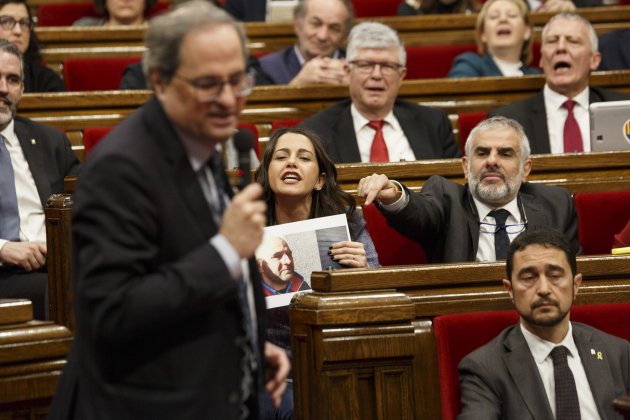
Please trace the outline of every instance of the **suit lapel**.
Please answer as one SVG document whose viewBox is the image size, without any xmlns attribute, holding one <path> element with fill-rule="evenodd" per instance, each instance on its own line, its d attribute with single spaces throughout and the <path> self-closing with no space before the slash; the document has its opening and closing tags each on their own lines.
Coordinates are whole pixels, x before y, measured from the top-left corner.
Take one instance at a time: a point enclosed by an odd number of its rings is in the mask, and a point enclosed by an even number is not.
<svg viewBox="0 0 630 420">
<path fill-rule="evenodd" d="M 469 230 L 469 235 L 470 245 L 468 248 L 472 250 L 468 256 L 468 260 L 473 261 L 475 260 L 478 249 L 479 237 L 479 216 L 476 208 L 472 208 L 475 204 L 471 195 L 468 184 L 466 184 L 464 190 L 461 200 L 462 209 L 463 208 L 467 209 L 466 213 Z"/>
<path fill-rule="evenodd" d="M 42 205 L 45 209 L 46 202 L 52 193 L 52 190 L 43 170 L 46 165 L 45 159 L 42 151 L 40 142 L 45 139 L 37 139 L 32 137 L 24 125 L 19 120 L 14 120 L 14 129 L 33 177 Z"/>
<path fill-rule="evenodd" d="M 602 418 L 613 418 L 617 415 L 611 409 L 610 395 L 615 395 L 614 380 L 611 374 L 605 347 L 601 342 L 593 337 L 591 332 L 580 327 L 579 324 L 572 323 L 574 341 L 578 349 L 581 361 L 583 366 L 599 413 Z M 591 354 L 593 350 L 596 354 Z M 600 355 L 601 359 L 597 357 Z"/>
<path fill-rule="evenodd" d="M 181 197 L 181 202 L 190 212 L 202 235 L 209 237 L 219 231 L 211 215 L 211 209 L 206 200 L 196 175 L 191 166 L 183 144 L 168 119 L 157 99 L 153 97 L 147 104 L 147 112 L 144 116 L 148 129 L 157 144 L 172 172 L 170 177 L 176 185 L 177 190 Z"/>
<path fill-rule="evenodd" d="M 545 390 L 536 365 L 528 346 L 523 336 L 519 323 L 510 332 L 505 339 L 504 344 L 507 351 L 503 356 L 504 361 L 516 387 L 531 415 L 535 419 L 542 419 L 553 418 L 552 413 Z"/>
<path fill-rule="evenodd" d="M 532 150 L 536 150 L 536 153 L 551 153 L 546 113 L 546 111 L 543 92 L 541 91 L 533 97 L 528 110 L 529 114 L 528 119 L 534 134 L 534 138 L 530 138 L 529 140 L 532 145 Z"/>
<path fill-rule="evenodd" d="M 358 146 L 356 135 L 350 110 L 350 101 L 347 106 L 342 109 L 342 114 L 333 130 L 334 134 L 331 140 L 335 146 L 339 157 L 338 163 L 355 162 L 361 162 L 361 158 Z"/>
<path fill-rule="evenodd" d="M 429 137 L 423 124 L 418 124 L 417 118 L 405 108 L 396 103 L 394 107 L 394 113 L 410 145 L 417 160 L 431 155 L 431 151 L 428 147 L 430 142 L 426 141 Z"/>
<path fill-rule="evenodd" d="M 539 204 L 536 196 L 522 191 L 519 192 L 520 197 L 528 224 L 527 228 L 540 227 L 544 227 L 549 225 L 549 216 Z"/>
</svg>

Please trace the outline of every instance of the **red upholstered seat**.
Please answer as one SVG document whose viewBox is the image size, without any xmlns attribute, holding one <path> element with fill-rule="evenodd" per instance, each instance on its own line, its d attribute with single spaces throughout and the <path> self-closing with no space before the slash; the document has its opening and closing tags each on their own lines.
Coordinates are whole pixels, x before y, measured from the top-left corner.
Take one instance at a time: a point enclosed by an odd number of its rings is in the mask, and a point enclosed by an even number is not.
<svg viewBox="0 0 630 420">
<path fill-rule="evenodd" d="M 423 264 L 427 262 L 426 256 L 423 249 L 418 243 L 400 235 L 398 232 L 388 225 L 386 220 L 374 205 L 370 204 L 362 207 L 363 214 L 366 221 L 366 227 L 373 241 L 378 254 L 379 261 L 382 266 L 400 265 L 419 264 Z"/>
<path fill-rule="evenodd" d="M 487 117 L 487 112 L 470 112 L 466 113 L 459 113 L 458 118 L 459 143 L 462 154 L 466 153 L 465 152 L 465 144 L 468 137 L 473 128 Z"/>
<path fill-rule="evenodd" d="M 271 130 L 271 134 L 280 128 L 285 127 L 294 127 L 299 125 L 304 119 L 302 118 L 294 118 L 296 119 L 282 120 L 276 120 L 272 121 Z"/>
<path fill-rule="evenodd" d="M 396 16 L 398 7 L 402 0 L 351 0 L 355 12 L 355 16 L 358 18 L 387 16 Z"/>
<path fill-rule="evenodd" d="M 83 17 L 98 17 L 99 15 L 95 12 L 94 7 L 92 2 L 86 2 L 84 3 L 61 3 L 41 4 L 38 8 L 38 26 L 71 26 L 77 20 Z M 164 2 L 158 2 L 148 11 L 147 16 L 151 17 L 161 13 L 170 8 L 170 3 Z"/>
<path fill-rule="evenodd" d="M 461 410 L 461 397 L 457 367 L 462 358 L 474 350 L 490 341 L 504 329 L 518 321 L 518 313 L 514 310 L 504 311 L 452 314 L 435 317 L 433 321 L 434 334 L 436 342 L 440 383 L 441 407 L 443 420 L 454 420 Z M 582 305 L 573 307 L 571 313 L 571 320 L 587 324 L 613 335 L 630 340 L 630 303 L 614 304 Z"/>
<path fill-rule="evenodd" d="M 576 194 L 575 199 L 578 216 L 579 242 L 585 255 L 602 254 L 610 254 L 615 234 L 622 230 L 630 218 L 630 191 L 622 191 L 620 192 L 600 192 Z"/>
<path fill-rule="evenodd" d="M 139 57 L 119 57 L 115 58 L 104 58 L 72 59 L 64 60 L 63 65 L 63 73 L 67 91 L 83 91 L 106 90 L 114 90 L 118 89 L 124 70 L 129 64 L 138 63 L 142 59 Z"/>
<path fill-rule="evenodd" d="M 87 128 L 83 130 L 83 142 L 84 146 L 85 156 L 87 158 L 94 146 L 106 135 L 111 131 L 112 127 L 107 127 L 105 128 Z"/>
<path fill-rule="evenodd" d="M 464 52 L 476 52 L 476 44 L 453 44 L 451 45 L 435 45 L 413 46 L 406 48 L 407 54 L 407 72 L 406 79 L 409 80 L 413 79 L 442 78 L 447 76 L 452 66 L 453 61 L 456 56 Z"/>
</svg>

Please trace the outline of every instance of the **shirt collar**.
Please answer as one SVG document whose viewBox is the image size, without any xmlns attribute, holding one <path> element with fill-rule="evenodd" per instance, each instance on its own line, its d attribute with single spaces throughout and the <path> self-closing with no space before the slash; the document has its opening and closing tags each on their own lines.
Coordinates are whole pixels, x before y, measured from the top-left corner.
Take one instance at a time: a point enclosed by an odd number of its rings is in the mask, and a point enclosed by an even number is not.
<svg viewBox="0 0 630 420">
<path fill-rule="evenodd" d="M 482 221 L 486 218 L 491 211 L 497 209 L 480 201 L 473 196 L 473 199 L 479 216 L 479 220 Z M 512 201 L 501 207 L 509 212 L 512 217 L 519 223 L 523 222 L 521 219 L 522 217 L 518 207 L 517 196 Z"/>
<path fill-rule="evenodd" d="M 362 115 L 353 102 L 350 109 L 355 129 L 355 133 L 356 132 L 367 125 L 370 121 Z M 393 110 L 390 111 L 383 119 L 386 123 L 391 125 L 395 130 L 400 130 L 399 122 L 397 120 L 394 115 Z"/>
<path fill-rule="evenodd" d="M 175 130 L 182 142 L 189 160 L 194 172 L 198 172 L 207 162 L 212 153 L 216 151 L 220 151 L 221 147 L 220 143 L 216 145 L 212 145 L 199 139 L 197 139 L 184 133 L 175 126 Z"/>
<path fill-rule="evenodd" d="M 550 356 L 550 352 L 556 347 L 561 345 L 566 347 L 572 357 L 576 357 L 578 354 L 577 346 L 575 344 L 572 333 L 572 326 L 570 322 L 569 325 L 568 332 L 561 342 L 557 344 L 550 342 L 539 337 L 532 333 L 524 327 L 522 323 L 520 325 L 521 330 L 534 359 L 537 364 L 541 364 Z"/>
<path fill-rule="evenodd" d="M 588 86 L 581 92 L 573 98 L 570 98 L 566 96 L 554 91 L 546 84 L 544 87 L 544 95 L 546 102 L 552 110 L 557 110 L 561 108 L 567 99 L 571 99 L 575 101 L 578 105 L 584 109 L 588 110 L 589 106 L 589 90 Z"/>
<path fill-rule="evenodd" d="M 10 123 L 9 123 L 5 129 L 0 132 L 0 134 L 6 138 L 6 141 L 8 145 L 13 147 L 17 146 L 17 142 L 18 140 L 14 130 L 14 119 L 11 119 Z"/>
</svg>

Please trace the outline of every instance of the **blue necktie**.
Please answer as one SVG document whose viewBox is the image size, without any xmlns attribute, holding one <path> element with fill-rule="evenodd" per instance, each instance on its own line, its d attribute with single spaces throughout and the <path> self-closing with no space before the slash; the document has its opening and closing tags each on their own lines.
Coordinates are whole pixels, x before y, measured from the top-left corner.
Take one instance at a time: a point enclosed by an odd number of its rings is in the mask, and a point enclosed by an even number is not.
<svg viewBox="0 0 630 420">
<path fill-rule="evenodd" d="M 19 241 L 19 236 L 20 220 L 15 185 L 15 180 L 11 158 L 5 144 L 5 140 L 4 136 L 0 136 L 0 239 L 4 239 L 10 241 Z"/>
<path fill-rule="evenodd" d="M 504 209 L 499 209 L 491 211 L 488 215 L 494 218 L 496 227 L 494 240 L 495 244 L 495 256 L 496 260 L 505 260 L 507 256 L 507 252 L 510 244 L 509 238 L 505 227 L 506 221 L 510 213 Z"/>
</svg>

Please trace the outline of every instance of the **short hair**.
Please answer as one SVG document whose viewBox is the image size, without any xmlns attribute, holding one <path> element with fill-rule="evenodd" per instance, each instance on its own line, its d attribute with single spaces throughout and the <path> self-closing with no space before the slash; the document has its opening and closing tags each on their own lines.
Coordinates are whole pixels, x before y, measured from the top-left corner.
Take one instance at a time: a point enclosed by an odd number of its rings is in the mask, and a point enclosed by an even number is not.
<svg viewBox="0 0 630 420">
<path fill-rule="evenodd" d="M 8 53 L 13 55 L 17 57 L 20 61 L 20 70 L 21 72 L 20 76 L 23 83 L 24 77 L 24 65 L 23 54 L 17 46 L 10 42 L 4 39 L 0 39 L 0 52 Z"/>
<path fill-rule="evenodd" d="M 338 0 L 345 8 L 348 12 L 348 16 L 344 24 L 344 32 L 347 34 L 350 29 L 352 22 L 354 18 L 354 8 L 352 4 L 349 0 Z M 306 16 L 307 12 L 307 8 L 309 1 L 316 1 L 314 0 L 299 0 L 297 4 L 294 9 L 293 15 L 295 20 L 303 20 Z"/>
<path fill-rule="evenodd" d="M 471 131 L 466 141 L 465 148 L 465 152 L 468 157 L 470 157 L 472 152 L 472 144 L 474 139 L 483 132 L 498 129 L 509 128 L 515 131 L 520 140 L 521 156 L 521 161 L 524 162 L 529 158 L 531 152 L 530 148 L 530 144 L 528 139 L 521 124 L 515 120 L 501 116 L 495 116 L 482 121 L 475 127 Z"/>
<path fill-rule="evenodd" d="M 93 0 L 94 10 L 100 15 L 108 16 L 109 13 L 106 7 L 106 0 Z M 157 0 L 145 0 L 145 4 L 143 14 L 145 15 L 157 2 Z"/>
<path fill-rule="evenodd" d="M 151 70 L 157 69 L 160 79 L 165 83 L 169 82 L 179 67 L 181 59 L 180 50 L 183 39 L 189 34 L 204 27 L 209 26 L 229 25 L 237 31 L 243 51 L 243 60 L 247 61 L 246 35 L 243 25 L 235 20 L 225 11 L 204 0 L 191 0 L 177 6 L 167 13 L 156 17 L 151 20 L 145 38 L 145 44 L 147 49 L 144 54 L 142 62 L 145 75 L 149 80 Z"/>
<path fill-rule="evenodd" d="M 349 38 L 346 57 L 349 62 L 355 60 L 358 54 L 361 49 L 386 49 L 397 46 L 398 50 L 399 62 L 402 66 L 406 66 L 406 53 L 403 41 L 400 38 L 395 30 L 386 25 L 376 22 L 364 22 L 353 27 L 350 33 Z"/>
<path fill-rule="evenodd" d="M 587 33 L 588 37 L 591 47 L 591 51 L 594 55 L 598 50 L 598 37 L 596 32 L 591 23 L 587 19 L 580 15 L 576 13 L 572 12 L 564 12 L 555 15 L 546 23 L 542 30 L 541 37 L 541 41 L 544 41 L 545 35 L 552 23 L 560 19 L 565 19 L 572 20 L 580 22 L 584 24 L 587 29 Z"/>
<path fill-rule="evenodd" d="M 498 1 L 505 1 L 516 5 L 521 15 L 526 26 L 531 27 L 529 16 L 529 6 L 522 0 L 487 0 L 483 5 L 477 16 L 475 31 L 475 37 L 479 54 L 483 55 L 487 53 L 487 45 L 480 40 L 484 30 L 485 20 L 490 6 Z M 527 65 L 532 61 L 533 30 L 529 39 L 524 42 L 521 50 L 520 59 L 523 65 Z"/>
<path fill-rule="evenodd" d="M 539 228 L 528 229 L 516 237 L 509 246 L 506 262 L 506 270 L 507 278 L 511 281 L 513 266 L 514 254 L 525 249 L 529 245 L 541 245 L 547 248 L 555 248 L 561 250 L 565 255 L 573 276 L 575 276 L 577 272 L 576 254 L 572 249 L 569 242 L 565 236 L 557 230 L 548 228 Z"/>
</svg>

